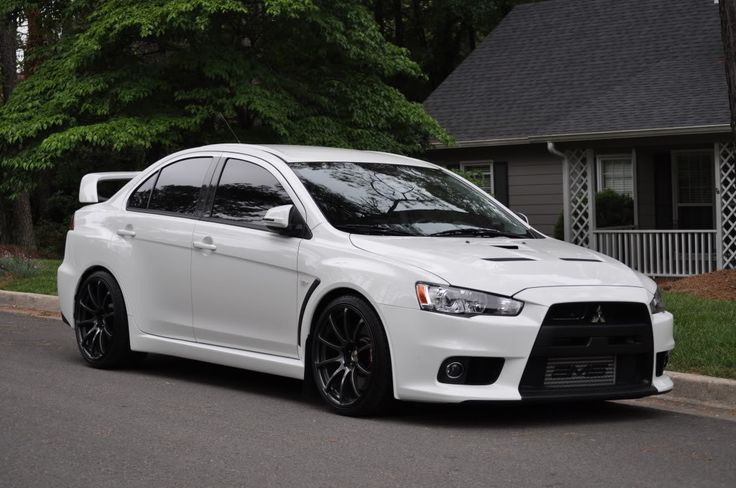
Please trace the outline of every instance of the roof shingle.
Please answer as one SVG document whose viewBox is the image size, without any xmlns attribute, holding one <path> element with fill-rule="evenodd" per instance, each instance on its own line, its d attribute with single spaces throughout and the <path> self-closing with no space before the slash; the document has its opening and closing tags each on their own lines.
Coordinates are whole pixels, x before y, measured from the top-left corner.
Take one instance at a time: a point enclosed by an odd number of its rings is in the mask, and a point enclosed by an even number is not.
<svg viewBox="0 0 736 488">
<path fill-rule="evenodd" d="M 518 5 L 481 44 L 425 101 L 425 107 L 459 142 L 526 137 L 729 124 L 730 118 L 717 4 L 710 0 L 550 0 L 546 2 Z"/>
</svg>

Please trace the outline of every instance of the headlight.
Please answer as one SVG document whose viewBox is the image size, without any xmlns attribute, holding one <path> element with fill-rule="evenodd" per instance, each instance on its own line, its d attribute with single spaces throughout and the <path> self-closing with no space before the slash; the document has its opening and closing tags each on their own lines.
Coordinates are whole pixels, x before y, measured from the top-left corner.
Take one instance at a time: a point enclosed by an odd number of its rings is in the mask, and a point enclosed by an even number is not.
<svg viewBox="0 0 736 488">
<path fill-rule="evenodd" d="M 665 306 L 659 287 L 658 287 L 655 292 L 654 296 L 649 305 L 651 313 L 653 314 L 665 311 Z"/>
<path fill-rule="evenodd" d="M 460 288 L 422 283 L 416 283 L 416 293 L 421 309 L 436 312 L 460 315 L 478 315 L 482 314 L 512 316 L 518 315 L 523 307 L 523 302 L 506 297 Z"/>
</svg>

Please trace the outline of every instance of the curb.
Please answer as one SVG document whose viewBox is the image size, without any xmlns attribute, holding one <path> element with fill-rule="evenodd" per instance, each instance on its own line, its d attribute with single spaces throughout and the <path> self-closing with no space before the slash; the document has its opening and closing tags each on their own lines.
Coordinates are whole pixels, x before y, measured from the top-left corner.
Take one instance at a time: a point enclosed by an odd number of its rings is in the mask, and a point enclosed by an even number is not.
<svg viewBox="0 0 736 488">
<path fill-rule="evenodd" d="M 697 403 L 707 406 L 712 406 L 736 411 L 736 380 L 725 379 L 694 374 L 666 371 L 674 383 L 673 392 L 658 396 L 657 398 L 664 401 L 669 400 L 678 402 Z M 6 307 L 59 314 L 59 300 L 57 296 L 6 291 L 0 290 L 0 307 Z"/>
<path fill-rule="evenodd" d="M 707 405 L 721 407 L 729 409 L 736 409 L 736 380 L 727 379 L 680 372 L 667 371 L 666 373 L 671 377 L 674 383 L 674 388 L 672 392 L 658 398 L 666 399 L 668 396 L 673 400 L 685 400 L 696 401 Z"/>
<path fill-rule="evenodd" d="M 22 309 L 32 310 L 44 312 L 59 313 L 60 310 L 58 297 L 56 296 L 28 293 L 16 292 L 0 290 L 0 306 Z"/>
</svg>

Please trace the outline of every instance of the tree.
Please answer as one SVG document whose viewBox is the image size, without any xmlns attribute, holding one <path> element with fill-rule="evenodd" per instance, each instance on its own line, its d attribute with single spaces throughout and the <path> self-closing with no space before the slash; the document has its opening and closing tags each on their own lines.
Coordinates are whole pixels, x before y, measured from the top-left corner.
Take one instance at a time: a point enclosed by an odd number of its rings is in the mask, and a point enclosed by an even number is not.
<svg viewBox="0 0 736 488">
<path fill-rule="evenodd" d="M 131 158 L 131 166 L 139 166 L 144 159 L 185 146 L 233 139 L 219 118 L 222 113 L 242 141 L 301 143 L 418 152 L 433 138 L 447 140 L 447 136 L 419 104 L 412 103 L 385 81 L 393 76 L 422 77 L 419 67 L 408 58 L 406 51 L 384 41 L 368 9 L 358 0 L 323 1 L 317 0 L 248 2 L 232 0 L 173 0 L 154 2 L 143 0 L 103 0 L 89 2 L 89 13 L 78 21 L 78 31 L 66 34 L 56 46 L 49 46 L 44 59 L 31 77 L 21 83 L 0 112 L 0 147 L 6 156 L 2 164 L 7 168 L 30 171 L 54 166 L 64 161 L 108 157 L 111 152 Z"/>
<path fill-rule="evenodd" d="M 732 135 L 736 141 L 736 0 L 720 0 L 719 5 L 721 24 L 721 32 L 724 51 L 724 63 L 727 81 L 729 97 L 729 104 L 731 115 L 731 121 Z"/>
<path fill-rule="evenodd" d="M 498 23 L 516 4 L 528 2 L 532 0 L 373 0 L 373 12 L 383 34 L 389 41 L 410 51 L 411 56 L 428 76 L 424 78 L 397 78 L 397 85 L 411 100 L 424 100 L 454 69 Z"/>
</svg>

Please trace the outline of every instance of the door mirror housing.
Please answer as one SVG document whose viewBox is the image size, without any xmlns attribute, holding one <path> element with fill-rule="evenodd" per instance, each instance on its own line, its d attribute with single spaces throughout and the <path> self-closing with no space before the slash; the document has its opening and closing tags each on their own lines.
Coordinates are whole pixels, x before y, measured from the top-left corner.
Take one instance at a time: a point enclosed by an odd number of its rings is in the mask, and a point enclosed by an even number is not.
<svg viewBox="0 0 736 488">
<path fill-rule="evenodd" d="M 285 205 L 281 206 L 270 208 L 263 217 L 266 227 L 272 230 L 283 231 L 289 227 L 290 217 L 294 209 L 294 205 Z"/>
<path fill-rule="evenodd" d="M 513 212 L 527 224 L 529 225 L 529 220 L 527 216 L 523 213 L 516 211 Z"/>
<path fill-rule="evenodd" d="M 311 238 L 311 233 L 303 218 L 293 205 L 289 204 L 271 208 L 266 213 L 262 219 L 268 229 L 272 230 L 278 233 L 292 237 L 306 238 L 307 239 Z"/>
</svg>

